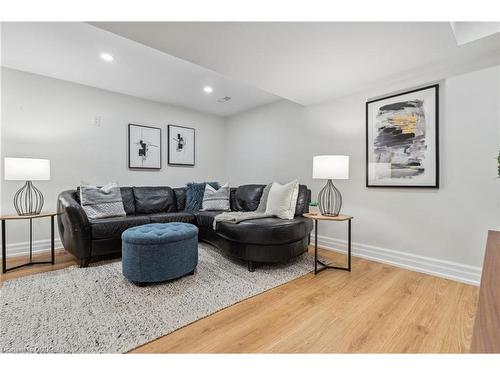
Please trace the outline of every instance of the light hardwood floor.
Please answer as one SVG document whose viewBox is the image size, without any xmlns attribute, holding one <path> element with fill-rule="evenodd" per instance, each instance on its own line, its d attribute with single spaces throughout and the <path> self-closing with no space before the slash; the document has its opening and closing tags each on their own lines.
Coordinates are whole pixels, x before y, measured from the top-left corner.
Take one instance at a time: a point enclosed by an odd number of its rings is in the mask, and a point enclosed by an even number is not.
<svg viewBox="0 0 500 375">
<path fill-rule="evenodd" d="M 472 286 L 353 257 L 353 271 L 349 273 L 335 270 L 327 270 L 317 275 L 309 274 L 286 284 L 239 303 L 131 351 L 137 353 L 207 353 L 417 353 L 468 353 L 477 301 L 478 288 Z M 5 280 L 74 265 L 76 261 L 66 252 L 58 251 L 55 265 L 31 266 L 0 276 L 0 285 Z M 339 262 L 343 256 L 327 251 L 321 251 L 321 255 Z M 21 260 L 13 259 L 9 266 Z"/>
</svg>

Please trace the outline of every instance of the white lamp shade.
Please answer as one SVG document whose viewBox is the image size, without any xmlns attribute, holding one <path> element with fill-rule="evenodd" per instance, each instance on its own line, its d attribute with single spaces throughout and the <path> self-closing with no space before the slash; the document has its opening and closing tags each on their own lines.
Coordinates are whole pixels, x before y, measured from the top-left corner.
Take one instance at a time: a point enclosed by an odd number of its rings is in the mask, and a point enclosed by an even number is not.
<svg viewBox="0 0 500 375">
<path fill-rule="evenodd" d="M 319 156 L 314 156 L 313 161 L 313 179 L 349 179 L 349 156 L 343 155 L 321 155 Z"/>
<path fill-rule="evenodd" d="M 4 158 L 4 176 L 5 180 L 19 180 L 23 181 L 46 180 L 50 180 L 50 160 L 43 159 L 21 158 Z"/>
</svg>

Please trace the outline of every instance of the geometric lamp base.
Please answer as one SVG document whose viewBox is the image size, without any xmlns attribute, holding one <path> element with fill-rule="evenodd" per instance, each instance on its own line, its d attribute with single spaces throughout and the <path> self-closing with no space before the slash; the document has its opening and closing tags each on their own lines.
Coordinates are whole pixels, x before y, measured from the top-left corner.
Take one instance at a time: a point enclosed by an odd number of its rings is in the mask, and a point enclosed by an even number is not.
<svg viewBox="0 0 500 375">
<path fill-rule="evenodd" d="M 16 193 L 14 197 L 14 206 L 19 216 L 36 215 L 40 213 L 44 203 L 44 199 L 42 193 L 33 185 L 31 181 L 26 181 L 25 185 L 20 189 Z"/>
<path fill-rule="evenodd" d="M 331 179 L 328 179 L 327 183 L 323 189 L 319 193 L 318 197 L 318 201 L 319 209 L 322 215 L 327 216 L 338 216 L 342 205 L 342 197 L 339 190 L 334 186 Z"/>
</svg>

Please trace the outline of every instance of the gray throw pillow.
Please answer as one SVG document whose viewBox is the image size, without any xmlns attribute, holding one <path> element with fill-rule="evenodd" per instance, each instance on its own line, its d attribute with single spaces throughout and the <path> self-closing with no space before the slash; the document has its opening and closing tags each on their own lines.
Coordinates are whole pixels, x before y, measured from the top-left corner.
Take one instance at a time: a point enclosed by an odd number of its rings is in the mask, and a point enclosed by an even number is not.
<svg viewBox="0 0 500 375">
<path fill-rule="evenodd" d="M 122 198 L 119 186 L 115 183 L 110 183 L 102 187 L 100 187 L 85 185 L 80 186 L 80 202 L 89 219 L 94 219 L 111 217 L 126 216 L 123 205 Z"/>
<path fill-rule="evenodd" d="M 230 189 L 227 183 L 217 190 L 208 184 L 206 184 L 203 199 L 202 206 L 202 210 L 207 211 L 230 211 Z"/>
</svg>

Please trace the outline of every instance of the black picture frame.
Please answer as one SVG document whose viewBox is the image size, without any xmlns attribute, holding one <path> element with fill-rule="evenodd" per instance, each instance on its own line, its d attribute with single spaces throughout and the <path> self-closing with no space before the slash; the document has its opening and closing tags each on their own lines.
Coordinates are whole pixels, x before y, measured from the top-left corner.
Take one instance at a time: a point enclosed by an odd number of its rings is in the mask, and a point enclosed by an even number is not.
<svg viewBox="0 0 500 375">
<path fill-rule="evenodd" d="M 168 157 L 168 165 L 177 166 L 195 166 L 196 162 L 196 129 L 194 128 L 183 126 L 173 124 L 169 124 L 168 127 L 167 135 Z M 193 136 L 192 157 L 193 163 L 185 163 L 174 161 L 171 155 L 172 149 L 170 139 L 171 141 L 171 132 L 173 128 L 179 128 L 186 129 L 193 132 L 192 136 Z"/>
<path fill-rule="evenodd" d="M 160 170 L 162 167 L 162 129 L 158 127 L 147 126 L 133 123 L 128 123 L 128 145 L 127 143 L 128 150 L 128 165 L 129 169 L 136 170 Z M 157 130 L 159 131 L 158 139 L 159 151 L 159 166 L 157 167 L 132 166 L 131 159 L 131 127 L 139 127 Z"/>
<path fill-rule="evenodd" d="M 365 111 L 366 122 L 365 145 L 365 153 L 366 183 L 366 187 L 371 188 L 411 188 L 434 189 L 438 189 L 440 184 L 439 182 L 440 170 L 439 145 L 439 84 L 435 84 L 426 86 L 375 99 L 366 102 Z M 434 172 L 435 170 L 434 182 L 433 184 L 425 185 L 399 184 L 401 185 L 393 184 L 370 184 L 369 157 L 369 130 L 370 126 L 369 121 L 369 106 L 374 103 L 384 100 L 390 99 L 409 94 L 419 92 L 426 90 L 435 90 L 434 96 L 435 94 L 434 128 L 434 134 L 435 164 Z"/>
</svg>

